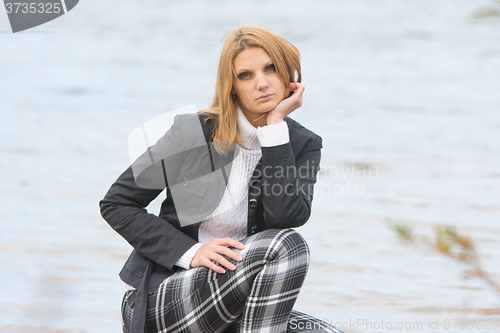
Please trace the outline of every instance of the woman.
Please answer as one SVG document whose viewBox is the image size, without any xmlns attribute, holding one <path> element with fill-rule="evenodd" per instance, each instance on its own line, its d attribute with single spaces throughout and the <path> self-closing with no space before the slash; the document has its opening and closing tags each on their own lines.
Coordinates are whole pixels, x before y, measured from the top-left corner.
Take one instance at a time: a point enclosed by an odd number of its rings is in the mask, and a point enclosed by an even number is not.
<svg viewBox="0 0 500 333">
<path fill-rule="evenodd" d="M 286 40 L 262 28 L 243 26 L 229 33 L 221 53 L 218 70 L 215 96 L 211 108 L 194 115 L 178 115 L 171 129 L 118 178 L 100 203 L 101 213 L 105 220 L 135 248 L 119 275 L 128 287 L 122 303 L 123 332 L 294 332 L 340 332 L 332 326 L 292 309 L 308 269 L 309 251 L 304 239 L 291 228 L 303 225 L 310 216 L 313 191 L 320 160 L 321 138 L 286 116 L 302 105 L 303 90 L 298 50 Z M 148 213 L 145 208 L 166 187 L 168 193 L 158 217 Z"/>
</svg>

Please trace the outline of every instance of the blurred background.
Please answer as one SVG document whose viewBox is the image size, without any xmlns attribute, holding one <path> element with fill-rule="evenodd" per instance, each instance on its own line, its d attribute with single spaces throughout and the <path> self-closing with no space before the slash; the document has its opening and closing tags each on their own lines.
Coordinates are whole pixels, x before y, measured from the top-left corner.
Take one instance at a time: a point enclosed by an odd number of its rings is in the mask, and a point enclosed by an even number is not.
<svg viewBox="0 0 500 333">
<path fill-rule="evenodd" d="M 500 296 L 479 278 L 464 279 L 465 266 L 427 248 L 402 243 L 388 225 L 392 223 L 408 223 L 417 232 L 431 236 L 436 224 L 449 224 L 474 241 L 484 267 L 498 282 L 500 269 L 500 3 L 488 0 L 419 0 L 205 1 L 159 2 L 82 0 L 70 13 L 38 27 L 12 35 L 6 13 L 0 10 L 0 287 L 0 332 L 121 332 L 120 306 L 124 288 L 117 275 L 132 248 L 100 218 L 98 203 L 112 183 L 129 164 L 127 138 L 133 129 L 151 118 L 194 103 L 199 110 L 208 107 L 213 96 L 217 64 L 224 34 L 243 23 L 267 27 L 292 42 L 301 52 L 305 103 L 291 117 L 323 137 L 322 162 L 310 221 L 298 230 L 308 240 L 312 253 L 311 268 L 295 308 L 342 327 L 347 332 L 451 332 L 500 331 L 500 315 L 486 315 L 480 310 L 500 307 Z M 452 326 L 457 318 L 477 324 L 463 328 Z M 158 201 L 148 210 L 158 211 Z"/>
</svg>

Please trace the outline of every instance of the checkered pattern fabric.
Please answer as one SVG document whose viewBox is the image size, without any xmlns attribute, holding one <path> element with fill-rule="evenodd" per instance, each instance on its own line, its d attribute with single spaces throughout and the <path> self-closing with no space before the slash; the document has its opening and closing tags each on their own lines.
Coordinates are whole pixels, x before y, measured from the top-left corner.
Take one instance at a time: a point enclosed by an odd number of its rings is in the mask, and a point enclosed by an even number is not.
<svg viewBox="0 0 500 333">
<path fill-rule="evenodd" d="M 340 333 L 337 329 L 325 322 L 292 309 L 304 280 L 309 264 L 309 249 L 301 235 L 291 229 L 269 229 L 241 240 L 245 246 L 244 250 L 232 249 L 244 256 L 241 262 L 230 260 L 237 268 L 233 271 L 227 269 L 225 274 L 217 273 L 205 267 L 200 267 L 179 271 L 165 279 L 149 297 L 146 316 L 146 332 L 198 332 L 202 333 L 217 332 L 278 332 L 323 332 Z M 124 332 L 128 332 L 132 316 L 136 291 L 127 291 L 122 304 Z"/>
</svg>

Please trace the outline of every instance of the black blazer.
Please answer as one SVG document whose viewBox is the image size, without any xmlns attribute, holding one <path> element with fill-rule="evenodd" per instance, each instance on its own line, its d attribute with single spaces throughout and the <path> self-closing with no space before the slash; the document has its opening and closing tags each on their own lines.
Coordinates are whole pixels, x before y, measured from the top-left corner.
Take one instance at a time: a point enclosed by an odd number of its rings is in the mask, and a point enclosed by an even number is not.
<svg viewBox="0 0 500 333">
<path fill-rule="evenodd" d="M 233 155 L 221 156 L 213 149 L 211 137 L 215 121 L 207 118 L 207 113 L 177 115 L 171 130 L 136 161 L 116 180 L 100 203 L 101 214 L 111 227 L 129 242 L 134 249 L 120 273 L 121 280 L 136 288 L 144 288 L 151 294 L 166 277 L 181 269 L 175 265 L 178 259 L 197 242 L 201 221 L 218 205 L 225 188 L 225 183 L 214 186 L 215 190 L 210 193 L 206 191 L 207 185 L 196 181 L 202 176 L 220 170 L 225 181 Z M 319 167 L 322 138 L 290 118 L 285 117 L 289 130 L 290 141 L 282 145 L 262 148 L 262 157 L 255 169 L 250 182 L 249 194 L 247 235 L 271 228 L 290 228 L 302 226 L 310 216 L 314 185 Z M 167 187 L 167 194 L 158 216 L 148 213 L 145 208 Z M 187 225 L 180 222 L 178 211 L 182 202 L 189 202 L 190 221 Z M 192 140 L 194 125 L 201 126 L 203 145 L 198 138 Z M 172 147 L 176 153 L 166 151 L 165 147 Z"/>
</svg>

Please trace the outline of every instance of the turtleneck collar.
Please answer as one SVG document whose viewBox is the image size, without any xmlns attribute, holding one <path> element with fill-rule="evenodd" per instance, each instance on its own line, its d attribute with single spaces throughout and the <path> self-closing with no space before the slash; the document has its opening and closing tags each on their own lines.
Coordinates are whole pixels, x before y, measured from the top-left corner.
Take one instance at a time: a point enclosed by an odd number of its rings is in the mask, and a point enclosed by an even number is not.
<svg viewBox="0 0 500 333">
<path fill-rule="evenodd" d="M 240 145 L 243 147 L 252 150 L 261 148 L 261 145 L 257 135 L 257 130 L 248 120 L 239 106 L 237 106 L 238 116 L 238 122 L 239 128 L 238 126 L 239 134 L 240 138 L 246 142 Z"/>
</svg>

